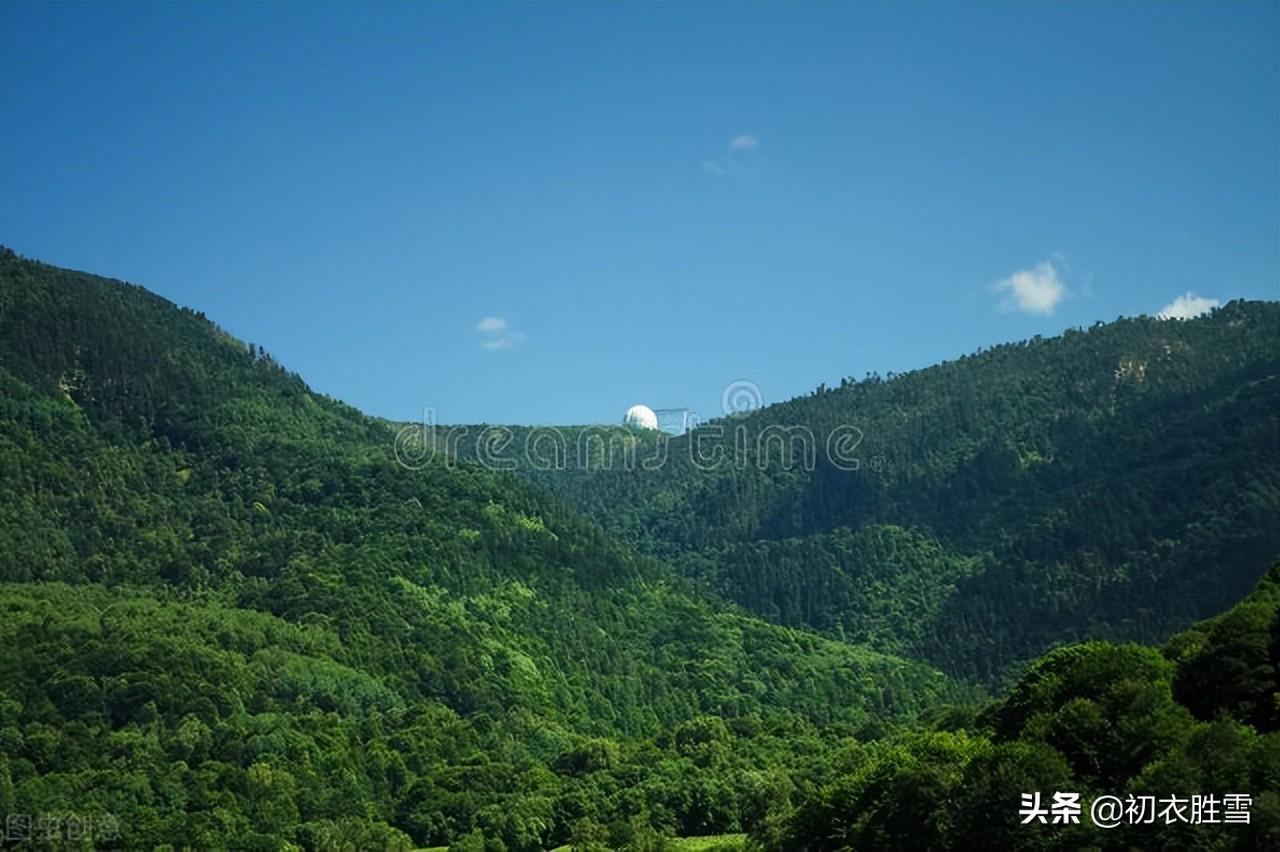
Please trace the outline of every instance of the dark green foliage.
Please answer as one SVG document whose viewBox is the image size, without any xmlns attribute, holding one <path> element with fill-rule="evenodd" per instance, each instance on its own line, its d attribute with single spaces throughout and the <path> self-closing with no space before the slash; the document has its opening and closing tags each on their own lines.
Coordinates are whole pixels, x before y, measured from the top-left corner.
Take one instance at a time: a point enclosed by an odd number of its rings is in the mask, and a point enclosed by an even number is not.
<svg viewBox="0 0 1280 852">
<path fill-rule="evenodd" d="M 1257 706 L 1280 702 L 1276 663 L 1257 665 L 1258 639 L 1268 633 L 1250 626 L 1270 623 L 1280 611 L 1278 564 L 1249 598 L 1227 612 L 1172 639 L 1161 653 L 1137 646 L 1095 642 L 1058 648 L 1030 665 L 1004 698 L 994 703 L 965 729 L 905 734 L 877 744 L 853 767 L 816 767 L 784 809 L 758 825 L 753 834 L 766 849 L 1157 849 L 1270 849 L 1280 833 L 1280 732 L 1256 721 Z M 1103 833 L 1090 824 L 1087 809 L 1080 825 L 1021 825 L 1018 812 L 1022 794 L 1040 791 L 1047 801 L 1055 791 L 1080 793 L 1087 804 L 1095 795 L 1174 795 L 1247 793 L 1254 797 L 1249 825 L 1166 823 L 1127 825 Z M 1214 666 L 1227 674 L 1213 681 L 1218 690 L 1201 681 Z"/>
<path fill-rule="evenodd" d="M 1174 683 L 1175 694 L 1198 718 L 1209 720 L 1224 712 L 1263 731 L 1280 730 L 1280 655 L 1275 654 L 1280 620 L 1280 566 L 1276 566 L 1264 579 L 1256 591 L 1243 602 L 1222 615 L 1201 624 L 1171 640 L 1167 651 L 1178 663 L 1178 674 Z"/>
<path fill-rule="evenodd" d="M 995 734 L 1001 740 L 1034 739 L 1048 744 L 1065 757 L 1075 776 L 1096 789 L 1114 789 L 1121 781 L 1138 773 L 1166 744 L 1177 741 L 1178 733 L 1190 726 L 1188 711 L 1174 702 L 1170 690 L 1172 667 L 1153 649 L 1097 643 L 1060 648 L 1037 661 L 1026 672 L 991 719 Z"/>
<path fill-rule="evenodd" d="M 735 600 L 755 599 L 754 610 L 776 622 L 796 626 L 806 625 L 838 633 L 845 639 L 900 653 L 917 646 L 946 600 L 955 593 L 957 582 L 977 569 L 980 559 L 960 557 L 924 533 L 889 525 L 867 525 L 855 531 L 847 529 L 800 538 L 752 542 L 712 552 L 716 569 L 710 576 L 714 585 Z"/>
<path fill-rule="evenodd" d="M 623 539 L 666 559 L 748 609 L 784 624 L 811 626 L 925 658 L 956 674 L 994 682 L 1053 645 L 1092 638 L 1155 642 L 1240 600 L 1280 548 L 1280 304 L 1234 301 L 1206 317 L 1184 322 L 1137 318 L 991 349 L 887 380 L 874 376 L 719 422 L 678 440 L 633 434 L 641 459 L 653 456 L 649 442 L 667 447 L 663 465 L 626 467 L 620 436 L 610 461 L 585 463 L 580 430 L 565 430 L 566 463 L 550 470 L 521 456 L 532 431 L 517 430 L 503 457 L 522 462 L 525 473 Z M 807 470 L 800 446 L 788 444 L 796 426 L 811 430 L 816 463 Z M 718 443 L 727 452 L 712 468 L 694 463 Z M 833 438 L 851 444 L 843 455 L 826 452 Z M 456 452 L 475 458 L 475 442 L 462 439 Z"/>
</svg>

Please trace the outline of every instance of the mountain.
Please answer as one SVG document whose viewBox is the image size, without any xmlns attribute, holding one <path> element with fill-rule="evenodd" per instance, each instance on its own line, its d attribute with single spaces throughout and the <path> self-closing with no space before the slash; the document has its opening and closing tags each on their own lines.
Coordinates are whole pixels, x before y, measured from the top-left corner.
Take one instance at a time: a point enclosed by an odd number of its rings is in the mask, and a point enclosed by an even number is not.
<svg viewBox="0 0 1280 852">
<path fill-rule="evenodd" d="M 1007 694 L 974 717 L 952 716 L 929 731 L 913 732 L 849 751 L 842 764 L 797 780 L 795 792 L 758 823 L 755 839 L 769 850 L 902 849 L 960 850 L 979 849 L 1219 849 L 1252 850 L 1280 848 L 1280 567 L 1277 563 L 1243 602 L 1171 639 L 1162 650 L 1096 641 L 1057 649 L 1030 665 Z M 1023 823 L 1019 810 L 1025 794 L 1039 791 L 1047 808 L 1056 792 L 1080 794 L 1082 819 Z M 1140 810 L 1103 832 L 1090 823 L 1092 801 L 1109 794 L 1126 803 L 1151 798 L 1149 815 Z M 1248 798 L 1233 809 L 1226 804 L 1230 793 Z"/>
<path fill-rule="evenodd" d="M 0 813 L 113 818 L 127 847 L 179 842 L 201 848 L 393 848 L 454 842 L 527 849 L 651 836 L 736 831 L 749 826 L 776 770 L 825 750 L 833 737 L 874 736 L 954 693 L 946 678 L 927 665 L 770 623 L 709 597 L 655 559 L 640 555 L 520 479 L 473 464 L 400 464 L 392 429 L 310 389 L 260 348 L 237 341 L 203 317 L 135 286 L 25 260 L 6 249 L 0 265 Z"/>
<path fill-rule="evenodd" d="M 1231 605 L 1247 593 L 1280 548 L 1280 303 L 1236 301 L 1200 318 L 1184 321 L 1140 317 L 996 347 L 919 371 L 882 379 L 873 375 L 737 417 L 724 418 L 677 439 L 610 428 L 514 429 L 505 435 L 431 428 L 439 452 L 514 468 L 637 549 L 669 561 L 698 583 L 779 624 L 811 627 L 885 651 L 924 659 L 957 676 L 997 683 L 1055 644 L 1091 638 L 1154 642 Z"/>
<path fill-rule="evenodd" d="M 990 351 L 883 382 L 875 377 L 716 424 L 679 439 L 615 428 L 424 430 L 385 423 L 316 393 L 263 351 L 139 287 L 31 261 L 0 250 L 0 816 L 8 828 L 56 822 L 69 848 L 400 849 L 446 844 L 457 850 L 692 848 L 671 839 L 735 833 L 720 846 L 774 849 L 1172 848 L 1250 849 L 1280 846 L 1280 586 L 1276 534 L 1276 304 L 1237 302 L 1194 322 L 1133 320 Z M 1030 790 L 1126 795 L 1251 794 L 1249 826 L 1148 825 L 1101 832 L 1089 824 L 1020 826 L 1019 799 Z M 718 461 L 689 453 L 719 426 L 742 447 Z M 805 429 L 825 452 L 802 464 Z M 1102 639 L 1167 639 L 1162 649 Z M 968 678 L 1011 684 L 986 694 Z"/>
</svg>

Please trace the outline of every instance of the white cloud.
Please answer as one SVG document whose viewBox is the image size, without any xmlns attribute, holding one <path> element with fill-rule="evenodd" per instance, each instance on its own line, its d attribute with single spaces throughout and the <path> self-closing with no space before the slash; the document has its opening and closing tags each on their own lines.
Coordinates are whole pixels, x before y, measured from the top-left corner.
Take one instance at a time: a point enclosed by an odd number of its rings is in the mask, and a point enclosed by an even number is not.
<svg viewBox="0 0 1280 852">
<path fill-rule="evenodd" d="M 1050 315 L 1066 293 L 1066 287 L 1057 268 L 1052 261 L 1045 261 L 1030 269 L 1018 270 L 1010 276 L 992 285 L 992 291 L 1006 294 L 999 305 L 1002 311 L 1018 311 L 1035 314 Z"/>
<path fill-rule="evenodd" d="M 482 341 L 481 346 L 487 350 L 499 350 L 508 348 L 517 345 L 525 340 L 525 335 L 520 332 L 515 331 Z"/>
<path fill-rule="evenodd" d="M 524 341 L 525 335 L 521 332 L 509 328 L 509 324 L 504 318 L 493 316 L 487 316 L 475 325 L 475 330 L 482 336 L 481 347 L 487 350 L 499 350 L 508 348 Z"/>
<path fill-rule="evenodd" d="M 735 170 L 735 161 L 741 156 L 753 152 L 759 145 L 760 141 L 758 137 L 748 134 L 740 134 L 730 140 L 727 147 L 727 153 L 720 157 L 703 161 L 702 166 L 705 171 L 716 177 L 721 177 Z"/>
<path fill-rule="evenodd" d="M 1189 291 L 1183 295 L 1179 296 L 1161 310 L 1156 316 L 1161 319 L 1191 319 L 1220 306 L 1219 300 L 1197 296 L 1193 292 Z"/>
</svg>

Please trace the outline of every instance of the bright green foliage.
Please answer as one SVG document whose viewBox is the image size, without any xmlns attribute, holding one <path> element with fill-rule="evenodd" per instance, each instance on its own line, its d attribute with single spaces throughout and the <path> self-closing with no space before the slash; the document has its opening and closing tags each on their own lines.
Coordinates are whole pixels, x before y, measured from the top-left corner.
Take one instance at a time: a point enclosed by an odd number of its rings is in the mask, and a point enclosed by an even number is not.
<svg viewBox="0 0 1280 852">
<path fill-rule="evenodd" d="M 566 449 L 565 469 L 509 474 L 473 463 L 397 462 L 397 430 L 315 393 L 259 349 L 139 288 L 23 260 L 0 253 L 0 824 L 9 814 L 115 814 L 124 846 L 259 849 L 549 849 L 741 848 L 744 831 L 765 848 L 1074 848 L 1100 842 L 1084 829 L 1016 830 L 1017 795 L 1029 789 L 1254 791 L 1254 826 L 1218 835 L 1176 826 L 1144 837 L 1114 833 L 1114 845 L 1269 848 L 1280 832 L 1280 733 L 1276 733 L 1280 633 L 1275 574 L 1245 603 L 1153 650 L 1097 642 L 1057 649 L 1030 666 L 1005 699 L 981 711 L 963 702 L 976 696 L 912 655 L 991 680 L 1062 638 L 1162 636 L 1238 599 L 1276 549 L 1275 305 L 1235 304 L 1194 323 L 1136 321 L 990 352 L 894 380 L 856 382 L 740 420 L 750 433 L 802 419 L 822 435 L 854 417 L 881 469 L 796 471 L 774 463 L 706 474 L 676 460 L 655 471 L 613 469 L 607 446 Z M 668 439 L 604 428 L 578 431 L 641 453 Z"/>
<path fill-rule="evenodd" d="M 494 848 L 538 849 L 587 835 L 638 848 L 661 836 L 742 831 L 760 808 L 762 768 L 806 761 L 830 739 L 910 717 L 950 690 L 944 678 L 926 665 L 774 625 L 722 606 L 650 558 L 638 556 L 520 480 L 476 466 L 398 465 L 392 429 L 311 391 L 256 347 L 244 347 L 201 317 L 133 287 L 6 256 L 0 257 L 0 791 L 5 813 L 115 813 L 129 845 L 180 842 L 198 846 L 349 848 L 479 842 Z"/>
</svg>

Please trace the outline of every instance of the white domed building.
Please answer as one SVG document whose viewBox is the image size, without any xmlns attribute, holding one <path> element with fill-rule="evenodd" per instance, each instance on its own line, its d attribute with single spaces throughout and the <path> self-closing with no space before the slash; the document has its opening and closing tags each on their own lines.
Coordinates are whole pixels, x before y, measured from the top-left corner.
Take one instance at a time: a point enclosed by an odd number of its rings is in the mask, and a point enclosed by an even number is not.
<svg viewBox="0 0 1280 852">
<path fill-rule="evenodd" d="M 658 430 L 658 418 L 654 411 L 646 405 L 638 404 L 629 408 L 624 417 L 623 426 L 651 430 Z"/>
</svg>

